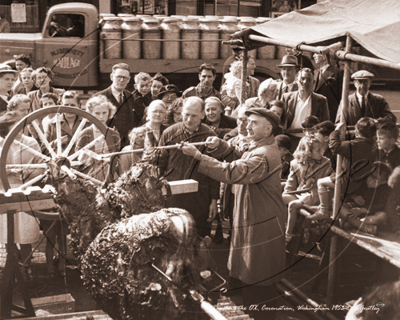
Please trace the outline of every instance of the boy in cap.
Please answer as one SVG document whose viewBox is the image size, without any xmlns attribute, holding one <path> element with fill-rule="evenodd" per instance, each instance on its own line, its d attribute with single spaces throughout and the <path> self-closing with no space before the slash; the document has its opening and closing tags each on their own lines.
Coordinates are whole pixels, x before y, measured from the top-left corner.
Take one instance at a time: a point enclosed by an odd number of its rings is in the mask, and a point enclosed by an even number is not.
<svg viewBox="0 0 400 320">
<path fill-rule="evenodd" d="M 336 123 L 341 122 L 347 125 L 355 125 L 360 118 L 365 117 L 370 117 L 374 119 L 378 119 L 383 118 L 396 124 L 396 117 L 391 111 L 389 106 L 385 99 L 380 95 L 371 93 L 369 90 L 374 76 L 371 72 L 365 70 L 361 70 L 354 73 L 351 77 L 354 81 L 354 85 L 356 89 L 356 92 L 350 95 L 348 108 L 344 109 L 343 107 L 343 103 L 340 104 L 336 119 Z"/>
<path fill-rule="evenodd" d="M 292 146 L 292 144 L 291 139 L 286 135 L 282 134 L 275 136 L 275 140 L 278 146 L 279 151 L 280 153 L 282 164 L 282 168 L 281 179 L 285 181 L 288 177 L 290 172 L 290 162 L 294 159 L 293 156 L 290 151 Z"/>
</svg>

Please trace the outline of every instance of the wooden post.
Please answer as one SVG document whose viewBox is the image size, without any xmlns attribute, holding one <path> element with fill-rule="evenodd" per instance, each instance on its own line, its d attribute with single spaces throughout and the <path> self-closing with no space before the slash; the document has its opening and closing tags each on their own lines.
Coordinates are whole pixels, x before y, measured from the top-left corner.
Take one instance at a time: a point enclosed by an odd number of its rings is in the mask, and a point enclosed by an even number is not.
<svg viewBox="0 0 400 320">
<path fill-rule="evenodd" d="M 246 49 L 243 50 L 242 70 L 241 79 L 242 81 L 241 86 L 242 84 L 241 91 L 240 102 L 242 105 L 245 101 L 245 94 L 247 86 L 247 70 L 248 54 L 248 50 Z"/>
<path fill-rule="evenodd" d="M 337 245 L 338 237 L 336 234 L 331 236 L 330 251 L 330 255 L 329 259 L 330 263 L 328 278 L 327 293 L 327 301 L 328 307 L 331 307 L 334 302 L 335 298 L 335 289 L 337 274 Z M 339 212 L 341 204 L 341 186 L 339 182 L 343 178 L 339 178 L 342 171 L 342 165 L 343 159 L 341 155 L 337 155 L 336 175 L 335 188 L 334 192 L 333 215 L 334 220 L 335 220 Z M 344 77 L 343 82 L 342 99 L 341 103 L 343 104 L 342 110 L 348 109 L 349 105 L 349 99 L 348 101 L 351 70 L 350 69 L 351 65 L 350 61 L 346 60 L 345 63 Z M 346 51 L 350 53 L 352 46 L 352 38 L 347 34 L 346 45 Z M 346 125 L 344 125 L 341 132 L 341 137 L 345 136 L 346 129 Z"/>
</svg>

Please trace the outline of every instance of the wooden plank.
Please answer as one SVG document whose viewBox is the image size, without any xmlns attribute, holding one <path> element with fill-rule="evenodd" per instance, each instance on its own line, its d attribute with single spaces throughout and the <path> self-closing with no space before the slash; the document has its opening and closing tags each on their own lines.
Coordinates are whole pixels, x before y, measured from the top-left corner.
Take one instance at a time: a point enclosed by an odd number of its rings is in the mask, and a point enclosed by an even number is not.
<svg viewBox="0 0 400 320">
<path fill-rule="evenodd" d="M 196 192 L 198 191 L 198 182 L 192 179 L 186 179 L 188 180 L 184 180 L 172 181 L 168 182 L 170 186 L 172 195 Z"/>
<path fill-rule="evenodd" d="M 387 235 L 387 239 L 381 238 L 371 235 L 362 234 L 356 233 L 349 233 L 336 226 L 331 226 L 331 231 L 340 236 L 346 239 L 360 247 L 372 253 L 382 259 L 386 261 L 399 268 L 400 268 L 400 238 L 393 235 Z"/>
<path fill-rule="evenodd" d="M 55 315 L 41 316 L 40 315 L 40 319 L 55 320 L 67 319 L 80 320 L 92 319 L 97 320 L 111 320 L 112 318 L 102 310 L 95 310 L 91 311 L 87 311 L 70 313 L 59 314 Z M 22 318 L 19 319 L 23 320 L 38 320 L 39 318 L 37 317 L 26 317 Z"/>
</svg>

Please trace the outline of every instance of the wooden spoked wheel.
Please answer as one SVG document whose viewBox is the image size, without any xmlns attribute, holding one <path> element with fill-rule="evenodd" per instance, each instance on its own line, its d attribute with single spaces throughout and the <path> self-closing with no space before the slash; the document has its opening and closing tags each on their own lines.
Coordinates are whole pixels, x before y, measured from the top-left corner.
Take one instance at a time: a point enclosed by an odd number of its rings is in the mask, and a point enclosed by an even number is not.
<svg viewBox="0 0 400 320">
<path fill-rule="evenodd" d="M 80 150 L 88 149 L 94 146 L 97 142 L 106 137 L 106 142 L 108 149 L 112 144 L 111 137 L 107 134 L 107 129 L 97 118 L 83 110 L 76 108 L 57 106 L 38 110 L 28 115 L 19 121 L 6 137 L 0 157 L 0 177 L 5 191 L 10 190 L 10 185 L 7 175 L 7 170 L 14 169 L 29 169 L 42 168 L 46 170 L 47 166 L 45 162 L 52 160 L 56 162 L 66 173 L 88 179 L 100 186 L 103 182 L 80 172 L 75 168 L 82 164 L 75 159 L 79 156 L 80 151 L 68 155 L 75 145 L 83 129 L 89 124 L 94 124 L 103 134 Z M 83 119 L 82 120 L 66 149 L 62 151 L 61 116 L 62 113 L 75 114 Z M 6 161 L 11 146 L 14 141 L 34 156 L 42 159 L 44 163 L 30 164 L 7 164 Z M 50 155 L 47 156 L 20 142 L 16 138 L 21 131 L 29 125 L 32 125 L 39 137 L 39 141 L 44 145 Z M 56 114 L 56 132 L 57 134 L 56 143 L 51 144 L 51 141 L 47 141 L 46 137 L 40 128 L 39 122 L 49 114 Z M 18 189 L 24 189 L 43 179 L 47 174 L 43 173 L 32 179 L 26 181 Z"/>
</svg>

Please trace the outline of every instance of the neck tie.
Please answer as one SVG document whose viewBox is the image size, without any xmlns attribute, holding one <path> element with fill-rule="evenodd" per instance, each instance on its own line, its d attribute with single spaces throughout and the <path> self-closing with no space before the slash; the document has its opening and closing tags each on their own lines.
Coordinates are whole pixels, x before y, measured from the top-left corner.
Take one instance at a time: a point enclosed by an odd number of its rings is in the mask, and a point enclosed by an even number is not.
<svg viewBox="0 0 400 320">
<path fill-rule="evenodd" d="M 123 102 L 123 95 L 124 94 L 120 93 L 119 98 L 119 103 L 122 104 Z"/>
<path fill-rule="evenodd" d="M 365 102 L 365 97 L 363 94 L 362 98 L 362 102 L 361 106 L 362 116 L 363 114 L 364 116 L 366 107 Z"/>
</svg>

